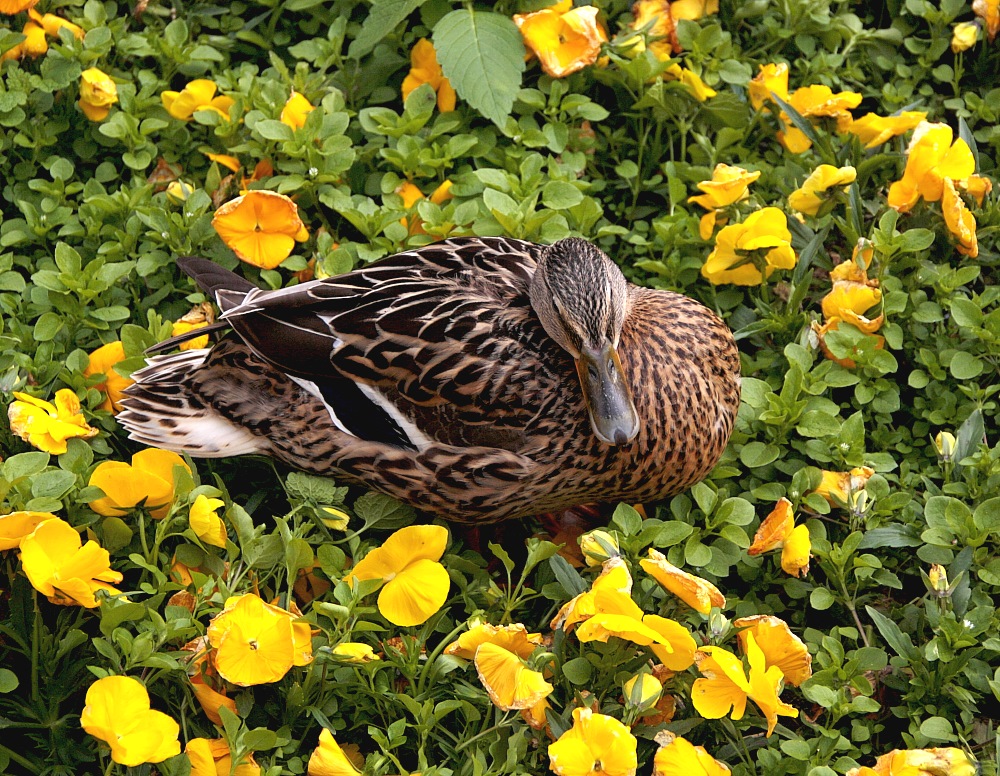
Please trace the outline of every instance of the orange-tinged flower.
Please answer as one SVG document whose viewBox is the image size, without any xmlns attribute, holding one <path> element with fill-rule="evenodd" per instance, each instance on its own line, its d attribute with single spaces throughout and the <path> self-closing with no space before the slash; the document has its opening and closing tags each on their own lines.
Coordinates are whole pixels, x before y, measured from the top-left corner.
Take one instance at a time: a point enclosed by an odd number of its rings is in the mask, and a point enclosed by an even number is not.
<svg viewBox="0 0 1000 776">
<path fill-rule="evenodd" d="M 796 89 L 788 98 L 787 102 L 805 119 L 813 123 L 825 119 L 833 120 L 838 131 L 845 132 L 853 120 L 853 116 L 849 111 L 860 104 L 862 97 L 860 93 L 848 92 L 833 93 L 827 85 L 812 85 Z M 811 147 L 811 142 L 805 134 L 791 123 L 789 116 L 782 111 L 780 118 L 785 125 L 784 131 L 778 134 L 779 140 L 791 153 L 800 153 Z"/>
<path fill-rule="evenodd" d="M 852 468 L 849 472 L 822 471 L 822 478 L 820 484 L 813 492 L 820 495 L 834 506 L 850 505 L 853 496 L 865 488 L 866 483 L 874 473 L 874 469 L 866 466 Z"/>
<path fill-rule="evenodd" d="M 811 538 L 806 525 L 798 525 L 791 532 L 787 538 L 782 549 L 781 564 L 783 571 L 792 576 L 804 576 L 808 573 L 811 554 Z"/>
<path fill-rule="evenodd" d="M 0 517 L 0 551 L 18 548 L 24 538 L 30 535 L 39 524 L 47 520 L 57 519 L 55 514 L 47 512 L 25 511 L 17 511 Z"/>
<path fill-rule="evenodd" d="M 926 112 L 916 111 L 904 111 L 897 116 L 881 117 L 874 113 L 869 113 L 858 119 L 854 119 L 846 129 L 848 133 L 856 135 L 864 145 L 865 149 L 870 149 L 885 142 L 893 137 L 900 135 L 914 128 L 926 119 Z"/>
<path fill-rule="evenodd" d="M 213 81 L 206 79 L 197 79 L 190 82 L 180 92 L 168 90 L 161 93 L 161 99 L 164 107 L 172 117 L 185 121 L 190 121 L 196 111 L 213 111 L 225 120 L 229 120 L 229 111 L 235 101 L 230 97 L 223 95 L 216 96 L 217 86 Z"/>
<path fill-rule="evenodd" d="M 233 770 L 232 763 L 232 754 L 225 739 L 194 738 L 188 741 L 185 750 L 191 764 L 191 776 L 250 776 L 258 776 L 261 770 L 250 755 L 239 765 Z"/>
<path fill-rule="evenodd" d="M 946 226 L 951 233 L 956 239 L 956 248 L 960 254 L 974 258 L 978 257 L 978 245 L 975 218 L 956 190 L 954 182 L 950 179 L 945 179 L 942 200 L 942 209 Z"/>
<path fill-rule="evenodd" d="M 311 631 L 307 622 L 294 622 L 296 615 L 264 601 L 257 595 L 250 593 L 227 600 L 225 609 L 213 618 L 209 625 L 207 633 L 210 644 L 215 650 L 215 666 L 221 676 L 228 681 L 239 686 L 249 686 L 279 681 L 294 666 L 307 665 L 312 659 Z"/>
<path fill-rule="evenodd" d="M 309 758 L 307 770 L 308 776 L 360 776 L 360 772 L 351 761 L 336 741 L 330 731 L 324 728 L 320 733 L 318 745 Z"/>
<path fill-rule="evenodd" d="M 304 96 L 298 93 L 293 90 L 289 98 L 286 102 L 280 114 L 280 121 L 294 130 L 303 127 L 307 117 L 315 108 Z"/>
<path fill-rule="evenodd" d="M 675 21 L 672 6 L 677 4 L 662 0 L 637 0 L 632 7 L 633 22 L 630 29 L 636 30 L 651 25 L 646 34 L 651 38 L 658 38 L 649 44 L 649 48 L 657 58 L 663 61 L 670 59 L 673 55 L 680 52 L 682 48 L 677 38 Z M 634 53 L 638 55 L 647 48 L 645 42 L 640 39 L 634 48 Z"/>
<path fill-rule="evenodd" d="M 469 660 L 473 659 L 479 646 L 485 643 L 493 643 L 522 658 L 527 658 L 542 642 L 542 635 L 538 633 L 529 633 L 523 624 L 514 624 L 503 626 L 496 626 L 483 622 L 471 628 L 445 649 L 445 654 L 459 657 Z"/>
<path fill-rule="evenodd" d="M 46 53 L 48 49 L 45 31 L 42 26 L 30 20 L 24 26 L 21 32 L 26 39 L 0 55 L 0 61 L 28 57 L 35 58 Z"/>
<path fill-rule="evenodd" d="M 708 210 L 723 208 L 748 198 L 748 186 L 760 177 L 761 171 L 750 172 L 740 167 L 720 163 L 714 168 L 711 180 L 698 182 L 697 186 L 704 194 L 688 197 L 688 202 L 693 202 Z"/>
<path fill-rule="evenodd" d="M 768 666 L 764 654 L 756 643 L 755 636 L 751 633 L 746 636 L 746 652 L 749 668 L 750 697 L 765 716 L 767 723 L 767 737 L 773 733 L 779 715 L 783 716 L 798 717 L 798 710 L 779 699 L 783 683 L 783 673 L 777 666 Z"/>
<path fill-rule="evenodd" d="M 225 243 L 241 260 L 263 269 L 273 269 L 282 263 L 291 253 L 295 242 L 308 239 L 308 231 L 299 216 L 297 207 L 293 200 L 282 194 L 264 190 L 253 190 L 226 203 L 216 211 L 212 225 Z"/>
<path fill-rule="evenodd" d="M 108 676 L 92 683 L 86 694 L 86 704 L 81 715 L 81 725 L 87 733 L 107 743 L 111 748 L 111 757 L 114 762 L 128 766 L 135 766 L 145 763 L 158 763 L 180 753 L 179 724 L 165 713 L 151 709 L 149 695 L 144 685 L 134 678 L 123 676 Z"/>
<path fill-rule="evenodd" d="M 714 758 L 701 746 L 695 746 L 684 738 L 667 733 L 667 742 L 659 748 L 654 756 L 653 767 L 653 776 L 728 776 L 731 772 L 727 766 Z M 659 734 L 656 740 L 661 741 Z"/>
<path fill-rule="evenodd" d="M 984 176 L 976 175 L 972 175 L 964 179 L 955 181 L 959 188 L 974 199 L 977 205 L 981 207 L 983 203 L 985 196 L 991 192 L 993 187 L 991 180 Z"/>
<path fill-rule="evenodd" d="M 456 94 L 448 79 L 444 77 L 441 67 L 437 60 L 435 48 L 429 39 L 423 38 L 416 43 L 411 51 L 411 70 L 404 80 L 401 89 L 404 102 L 414 90 L 426 83 L 431 85 L 437 95 L 437 101 L 438 109 L 442 112 L 450 112 L 455 110 L 456 104 Z"/>
<path fill-rule="evenodd" d="M 201 674 L 195 674 L 191 679 L 192 691 L 208 719 L 215 724 L 221 726 L 223 722 L 219 710 L 224 706 L 236 715 L 236 703 L 223 692 L 217 691 L 209 685 Z"/>
<path fill-rule="evenodd" d="M 174 467 L 181 466 L 190 473 L 190 468 L 179 454 L 151 447 L 133 454 L 131 464 L 115 461 L 106 461 L 99 464 L 91 475 L 88 485 L 97 487 L 104 491 L 105 496 L 89 503 L 91 509 L 104 516 L 119 516 L 141 505 L 150 510 L 151 517 L 158 519 L 166 516 L 174 499 Z"/>
<path fill-rule="evenodd" d="M 733 620 L 733 626 L 739 630 L 737 634 L 742 650 L 746 653 L 748 649 L 748 639 L 751 634 L 763 654 L 768 667 L 777 666 L 783 673 L 785 682 L 794 686 L 799 686 L 812 675 L 811 664 L 812 659 L 805 644 L 791 632 L 787 624 L 779 618 L 771 615 L 754 615 Z"/>
<path fill-rule="evenodd" d="M 907 160 L 902 179 L 893 183 L 888 192 L 889 206 L 900 212 L 907 212 L 922 198 L 927 201 L 938 201 L 943 197 L 945 179 L 960 180 L 967 178 L 975 173 L 975 161 L 970 148 L 961 137 L 952 144 L 953 134 L 951 127 L 945 124 L 923 122 L 915 129 L 907 154 Z"/>
<path fill-rule="evenodd" d="M 332 650 L 332 654 L 348 662 L 355 663 L 366 663 L 381 659 L 374 651 L 370 645 L 357 642 L 346 642 L 336 645 Z"/>
<path fill-rule="evenodd" d="M 823 313 L 827 320 L 839 319 L 852 324 L 865 333 L 872 334 L 880 328 L 885 318 L 881 314 L 871 320 L 864 314 L 881 302 L 882 294 L 880 289 L 862 282 L 838 280 L 834 282 L 832 289 L 822 300 Z"/>
<path fill-rule="evenodd" d="M 89 68 L 81 73 L 79 90 L 80 96 L 78 103 L 87 118 L 93 121 L 103 121 L 109 114 L 111 105 L 118 102 L 117 89 L 115 82 L 106 74 L 97 68 Z"/>
<path fill-rule="evenodd" d="M 685 626 L 674 620 L 653 614 L 643 615 L 642 623 L 658 634 L 670 644 L 669 649 L 663 647 L 660 643 L 655 641 L 649 645 L 650 649 L 661 663 L 669 669 L 676 672 L 683 671 L 693 665 L 697 648 L 697 644 L 690 632 Z"/>
<path fill-rule="evenodd" d="M 572 0 L 563 0 L 557 4 L 533 13 L 515 15 L 513 19 L 520 30 L 528 49 L 537 56 L 545 73 L 556 78 L 562 78 L 595 63 L 598 58 L 602 44 L 608 40 L 607 33 L 597 21 L 599 9 L 594 6 L 572 7 Z"/>
<path fill-rule="evenodd" d="M 8 406 L 8 415 L 11 431 L 25 441 L 42 451 L 58 455 L 67 452 L 67 439 L 74 438 L 90 439 L 97 434 L 98 430 L 89 426 L 83 416 L 79 399 L 71 389 L 61 389 L 56 392 L 53 404 L 20 392 L 13 393 L 16 400 Z"/>
<path fill-rule="evenodd" d="M 683 68 L 680 64 L 674 63 L 667 68 L 663 75 L 666 80 L 675 80 L 680 81 L 699 102 L 703 102 L 712 97 L 716 96 L 717 92 L 706 84 L 697 73 L 687 68 Z"/>
<path fill-rule="evenodd" d="M 986 32 L 990 43 L 992 43 L 1000 30 L 1000 0 L 973 0 L 972 9 L 976 15 L 984 20 Z"/>
<path fill-rule="evenodd" d="M 126 358 L 122 342 L 117 340 L 101 346 L 89 354 L 88 366 L 84 371 L 84 376 L 104 375 L 104 380 L 93 387 L 106 394 L 105 398 L 100 407 L 105 410 L 116 413 L 121 409 L 120 403 L 124 395 L 125 389 L 135 381 L 121 375 L 113 367 Z"/>
<path fill-rule="evenodd" d="M 219 164 L 229 169 L 233 172 L 239 172 L 242 166 L 238 158 L 230 155 L 222 154 L 208 153 L 204 153 L 210 160 Z"/>
<path fill-rule="evenodd" d="M 699 612 L 708 615 L 713 607 L 721 608 L 725 606 L 725 596 L 711 582 L 684 571 L 670 563 L 663 554 L 652 548 L 648 552 L 649 558 L 640 561 L 641 567 L 655 579 L 660 585 Z"/>
<path fill-rule="evenodd" d="M 752 107 L 756 110 L 760 110 L 767 102 L 772 101 L 772 92 L 785 102 L 788 98 L 788 65 L 783 63 L 760 65 L 760 72 L 751 81 L 748 86 L 749 97 Z"/>
<path fill-rule="evenodd" d="M 120 582 L 123 575 L 110 569 L 110 554 L 92 539 L 83 544 L 79 533 L 69 523 L 57 518 L 40 521 L 32 533 L 20 540 L 20 557 L 23 570 L 34 588 L 48 597 L 51 602 L 60 605 L 77 605 L 92 609 L 100 604 L 94 593 L 101 588 L 114 595 L 121 592 L 108 583 Z"/>
<path fill-rule="evenodd" d="M 594 712 L 588 708 L 575 708 L 573 712 L 573 726 L 549 746 L 550 769 L 559 776 L 634 776 L 637 765 L 637 740 L 625 725 L 612 717 Z"/>
<path fill-rule="evenodd" d="M 846 776 L 974 776 L 978 771 L 976 765 L 963 750 L 954 747 L 908 750 L 894 750 L 878 757 L 873 768 L 864 767 L 850 770 Z"/>
<path fill-rule="evenodd" d="M 791 208 L 802 213 L 815 216 L 819 214 L 824 205 L 831 201 L 837 191 L 846 191 L 848 187 L 856 178 L 856 171 L 854 167 L 848 166 L 837 168 L 831 165 L 822 164 L 809 175 L 800 188 L 790 194 L 787 202 Z"/>
<path fill-rule="evenodd" d="M 372 550 L 348 572 L 347 580 L 352 586 L 358 581 L 381 579 L 383 584 L 378 600 L 378 609 L 386 619 L 398 626 L 413 626 L 422 624 L 445 605 L 450 587 L 450 580 L 447 572 L 439 562 L 447 545 L 448 531 L 440 525 L 407 526 L 393 533 L 381 547 Z"/>
<path fill-rule="evenodd" d="M 719 0 L 675 0 L 669 4 L 672 15 L 676 19 L 698 20 L 708 15 L 719 13 Z"/>
<path fill-rule="evenodd" d="M 42 27 L 46 35 L 59 39 L 59 29 L 68 29 L 75 38 L 80 39 L 84 38 L 84 30 L 77 25 L 56 15 L 49 13 L 42 15 L 32 8 L 28 12 L 31 19 Z"/>
<path fill-rule="evenodd" d="M 730 283 L 741 285 L 760 285 L 765 279 L 761 266 L 768 278 L 775 269 L 791 269 L 795 267 L 796 255 L 791 246 L 791 234 L 788 228 L 786 214 L 774 207 L 767 207 L 753 213 L 743 222 L 724 227 L 716 237 L 716 244 L 702 268 L 701 274 L 713 284 Z M 755 262 L 753 253 L 760 251 Z"/>
<path fill-rule="evenodd" d="M 227 538 L 227 532 L 224 522 L 216 512 L 225 506 L 225 502 L 220 499 L 208 497 L 204 495 L 198 495 L 191 507 L 189 515 L 189 523 L 191 528 L 204 543 L 222 548 L 226 548 Z"/>
<path fill-rule="evenodd" d="M 495 643 L 485 642 L 476 649 L 474 659 L 475 666 L 480 680 L 495 705 L 505 711 L 530 708 L 553 691 L 553 686 L 547 682 L 541 672 L 529 669 L 522 659 L 516 654 Z"/>
<path fill-rule="evenodd" d="M 762 522 L 756 532 L 752 543 L 747 552 L 752 556 L 780 548 L 794 527 L 794 517 L 791 503 L 787 498 L 781 497 L 774 508 Z"/>
<path fill-rule="evenodd" d="M 32 8 L 37 2 L 37 0 L 0 0 L 0 13 L 8 15 L 13 15 Z"/>
</svg>

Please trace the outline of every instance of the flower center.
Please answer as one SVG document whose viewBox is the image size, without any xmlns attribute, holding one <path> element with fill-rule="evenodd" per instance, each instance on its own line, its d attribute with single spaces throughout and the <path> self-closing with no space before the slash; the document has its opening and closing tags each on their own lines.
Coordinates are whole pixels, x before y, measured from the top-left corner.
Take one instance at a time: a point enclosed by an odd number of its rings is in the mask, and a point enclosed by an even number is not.
<svg viewBox="0 0 1000 776">
<path fill-rule="evenodd" d="M 249 648 L 254 651 L 257 651 L 259 647 L 258 641 L 255 639 L 249 639 L 248 644 Z"/>
</svg>

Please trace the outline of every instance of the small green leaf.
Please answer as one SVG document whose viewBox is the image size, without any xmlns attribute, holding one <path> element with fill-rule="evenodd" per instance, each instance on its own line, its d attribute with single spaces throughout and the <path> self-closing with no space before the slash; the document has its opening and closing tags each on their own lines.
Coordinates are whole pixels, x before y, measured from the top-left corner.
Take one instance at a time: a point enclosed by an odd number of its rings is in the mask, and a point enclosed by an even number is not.
<svg viewBox="0 0 1000 776">
<path fill-rule="evenodd" d="M 923 721 L 920 725 L 920 730 L 921 734 L 934 741 L 950 741 L 955 740 L 955 734 L 951 723 L 947 718 L 939 716 L 933 716 Z"/>
<path fill-rule="evenodd" d="M 949 367 L 952 374 L 957 380 L 968 380 L 979 376 L 984 371 L 984 366 L 983 361 L 971 354 L 964 351 L 958 351 L 953 358 Z"/>
<path fill-rule="evenodd" d="M 589 682 L 593 671 L 593 667 L 584 657 L 578 657 L 564 663 L 562 667 L 562 672 L 565 678 L 574 685 L 584 685 Z"/>
<path fill-rule="evenodd" d="M 374 0 L 368 15 L 363 22 L 361 30 L 348 49 L 348 56 L 353 59 L 359 59 L 367 54 L 399 25 L 407 16 L 426 2 L 426 0 Z"/>
<path fill-rule="evenodd" d="M 13 671 L 4 668 L 0 668 L 0 693 L 9 693 L 16 689 L 19 685 L 19 680 L 17 676 Z"/>
</svg>

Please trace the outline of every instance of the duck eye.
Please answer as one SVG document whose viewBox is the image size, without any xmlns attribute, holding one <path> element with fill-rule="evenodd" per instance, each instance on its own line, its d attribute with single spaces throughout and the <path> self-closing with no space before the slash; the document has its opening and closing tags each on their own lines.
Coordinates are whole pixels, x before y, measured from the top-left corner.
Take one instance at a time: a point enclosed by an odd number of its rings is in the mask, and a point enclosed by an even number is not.
<svg viewBox="0 0 1000 776">
<path fill-rule="evenodd" d="M 598 372 L 595 366 L 591 365 L 588 368 L 588 372 L 590 379 L 596 382 L 599 378 Z"/>
</svg>

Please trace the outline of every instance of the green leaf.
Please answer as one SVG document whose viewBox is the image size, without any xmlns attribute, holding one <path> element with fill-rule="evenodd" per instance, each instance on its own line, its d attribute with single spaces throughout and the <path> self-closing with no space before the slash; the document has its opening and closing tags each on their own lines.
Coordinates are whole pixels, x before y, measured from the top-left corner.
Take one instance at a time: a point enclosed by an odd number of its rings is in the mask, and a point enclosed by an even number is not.
<svg viewBox="0 0 1000 776">
<path fill-rule="evenodd" d="M 510 115 L 516 95 L 521 86 L 521 76 L 525 66 L 524 59 L 525 51 L 522 36 L 514 23 L 508 16 L 487 12 L 477 12 L 471 9 L 457 9 L 444 16 L 434 28 L 433 41 L 442 70 L 459 96 L 475 109 L 499 126 L 503 126 Z"/>
<path fill-rule="evenodd" d="M 968 380 L 977 377 L 983 372 L 984 366 L 983 361 L 971 354 L 964 351 L 959 351 L 954 356 L 949 367 L 952 374 L 957 380 Z"/>
<path fill-rule="evenodd" d="M 963 423 L 956 434 L 956 442 L 953 460 L 959 462 L 973 454 L 984 443 L 985 427 L 981 410 L 975 409 Z"/>
<path fill-rule="evenodd" d="M 19 685 L 19 680 L 17 676 L 13 671 L 4 668 L 0 668 L 0 693 L 9 693 L 16 689 Z"/>
<path fill-rule="evenodd" d="M 621 531 L 624 536 L 632 536 L 638 534 L 642 528 L 642 517 L 634 508 L 629 505 L 621 502 L 616 508 L 611 521 L 612 526 Z"/>
<path fill-rule="evenodd" d="M 584 685 L 589 682 L 593 671 L 593 667 L 584 657 L 578 657 L 564 663 L 562 667 L 562 672 L 565 678 L 574 685 Z"/>
<path fill-rule="evenodd" d="M 780 450 L 777 446 L 768 444 L 758 441 L 754 441 L 745 445 L 740 452 L 740 460 L 746 466 L 750 468 L 758 468 L 769 464 L 777 460 L 780 454 Z"/>
<path fill-rule="evenodd" d="M 870 606 L 865 606 L 866 611 L 887 643 L 899 656 L 911 661 L 919 659 L 919 652 L 915 649 L 909 636 L 903 633 L 896 623 Z"/>
<path fill-rule="evenodd" d="M 361 30 L 348 49 L 348 57 L 358 59 L 366 55 L 380 42 L 395 29 L 397 25 L 418 8 L 423 5 L 426 0 L 374 0 L 368 16 L 363 23 Z"/>
<path fill-rule="evenodd" d="M 266 140 L 281 141 L 291 140 L 294 136 L 293 130 L 281 121 L 266 119 L 256 122 L 253 127 L 254 131 Z"/>
<path fill-rule="evenodd" d="M 939 716 L 934 716 L 923 721 L 920 725 L 920 730 L 921 734 L 932 740 L 939 741 L 950 741 L 955 740 L 955 734 L 951 723 L 947 718 Z"/>
<path fill-rule="evenodd" d="M 917 547 L 923 543 L 914 527 L 907 525 L 895 524 L 866 531 L 864 537 L 859 545 L 859 549 L 869 549 L 883 547 Z"/>
<path fill-rule="evenodd" d="M 579 573 L 560 554 L 549 558 L 549 565 L 560 586 L 563 588 L 568 597 L 573 597 L 586 591 L 588 586 Z"/>
</svg>

